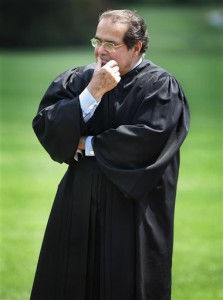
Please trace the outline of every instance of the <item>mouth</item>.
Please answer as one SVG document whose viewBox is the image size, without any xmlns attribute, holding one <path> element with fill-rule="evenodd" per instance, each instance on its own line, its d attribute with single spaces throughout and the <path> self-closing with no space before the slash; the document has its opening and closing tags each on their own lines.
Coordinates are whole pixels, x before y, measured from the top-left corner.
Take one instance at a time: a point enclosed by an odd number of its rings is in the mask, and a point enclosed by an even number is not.
<svg viewBox="0 0 223 300">
<path fill-rule="evenodd" d="M 103 66 L 109 62 L 110 60 L 111 59 L 106 59 L 101 57 L 102 62 L 102 66 Z"/>
<path fill-rule="evenodd" d="M 102 60 L 102 66 L 103 66 L 109 61 L 104 60 Z"/>
</svg>

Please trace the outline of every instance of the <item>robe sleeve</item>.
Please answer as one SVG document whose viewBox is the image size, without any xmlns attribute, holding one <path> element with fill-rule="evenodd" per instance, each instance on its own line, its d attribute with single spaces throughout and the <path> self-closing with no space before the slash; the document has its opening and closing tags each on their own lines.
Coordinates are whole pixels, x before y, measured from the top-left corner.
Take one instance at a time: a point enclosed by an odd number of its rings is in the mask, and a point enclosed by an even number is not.
<svg viewBox="0 0 223 300">
<path fill-rule="evenodd" d="M 79 69 L 75 68 L 65 72 L 55 79 L 46 92 L 40 104 L 37 114 L 33 120 L 33 128 L 40 142 L 47 152 L 48 152 L 52 159 L 60 163 L 64 162 L 68 163 L 72 162 L 78 146 L 80 137 L 84 133 L 85 123 L 83 119 L 79 101 L 79 95 L 86 86 L 86 77 L 83 81 L 83 76 L 80 76 Z"/>
<path fill-rule="evenodd" d="M 144 98 L 137 110 L 132 124 L 122 125 L 114 129 L 108 130 L 94 137 L 92 142 L 95 155 L 98 163 L 105 174 L 123 193 L 127 197 L 137 200 L 141 199 L 154 188 L 164 172 L 167 166 L 178 151 L 183 141 L 187 134 L 189 126 L 189 111 L 186 99 L 181 88 L 175 78 L 169 76 L 165 76 L 158 80 L 153 86 L 152 90 L 145 93 Z"/>
</svg>

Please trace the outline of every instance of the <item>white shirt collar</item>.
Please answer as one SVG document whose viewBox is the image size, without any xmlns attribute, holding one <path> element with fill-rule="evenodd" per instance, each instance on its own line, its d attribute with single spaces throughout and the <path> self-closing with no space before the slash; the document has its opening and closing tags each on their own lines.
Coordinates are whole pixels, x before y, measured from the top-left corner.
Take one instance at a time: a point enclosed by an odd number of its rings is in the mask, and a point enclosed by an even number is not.
<svg viewBox="0 0 223 300">
<path fill-rule="evenodd" d="M 136 68 L 139 64 L 142 64 L 140 63 L 144 60 L 143 59 L 141 56 L 137 63 L 133 66 L 132 70 Z"/>
</svg>

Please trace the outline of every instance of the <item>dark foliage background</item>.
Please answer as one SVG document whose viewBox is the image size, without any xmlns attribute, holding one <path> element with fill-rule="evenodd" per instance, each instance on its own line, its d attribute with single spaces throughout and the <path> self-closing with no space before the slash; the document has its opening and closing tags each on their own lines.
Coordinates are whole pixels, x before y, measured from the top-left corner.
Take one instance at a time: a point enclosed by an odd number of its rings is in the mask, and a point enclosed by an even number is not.
<svg viewBox="0 0 223 300">
<path fill-rule="evenodd" d="M 125 1 L 115 0 L 46 0 L 19 0 L 1 0 L 0 17 L 0 48 L 33 48 L 40 47 L 63 46 L 82 45 L 89 41 L 93 34 L 97 23 L 98 15 L 106 9 L 113 9 L 124 5 L 127 7 L 135 4 L 135 0 L 129 0 L 127 5 Z M 154 4 L 159 5 L 184 5 L 221 4 L 220 0 L 138 0 L 137 5 L 143 4 L 150 5 Z"/>
</svg>

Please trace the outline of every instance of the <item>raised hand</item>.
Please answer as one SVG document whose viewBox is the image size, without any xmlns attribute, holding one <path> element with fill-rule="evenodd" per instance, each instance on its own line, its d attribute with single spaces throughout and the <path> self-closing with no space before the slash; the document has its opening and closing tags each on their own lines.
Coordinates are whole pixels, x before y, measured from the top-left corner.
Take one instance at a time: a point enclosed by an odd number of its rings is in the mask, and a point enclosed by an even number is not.
<svg viewBox="0 0 223 300">
<path fill-rule="evenodd" d="M 100 57 L 98 57 L 97 63 L 92 79 L 87 87 L 92 96 L 98 101 L 101 99 L 104 94 L 112 89 L 118 84 L 121 79 L 119 71 L 119 67 L 116 61 L 115 60 L 111 60 L 104 65 L 102 65 L 102 61 Z"/>
</svg>

